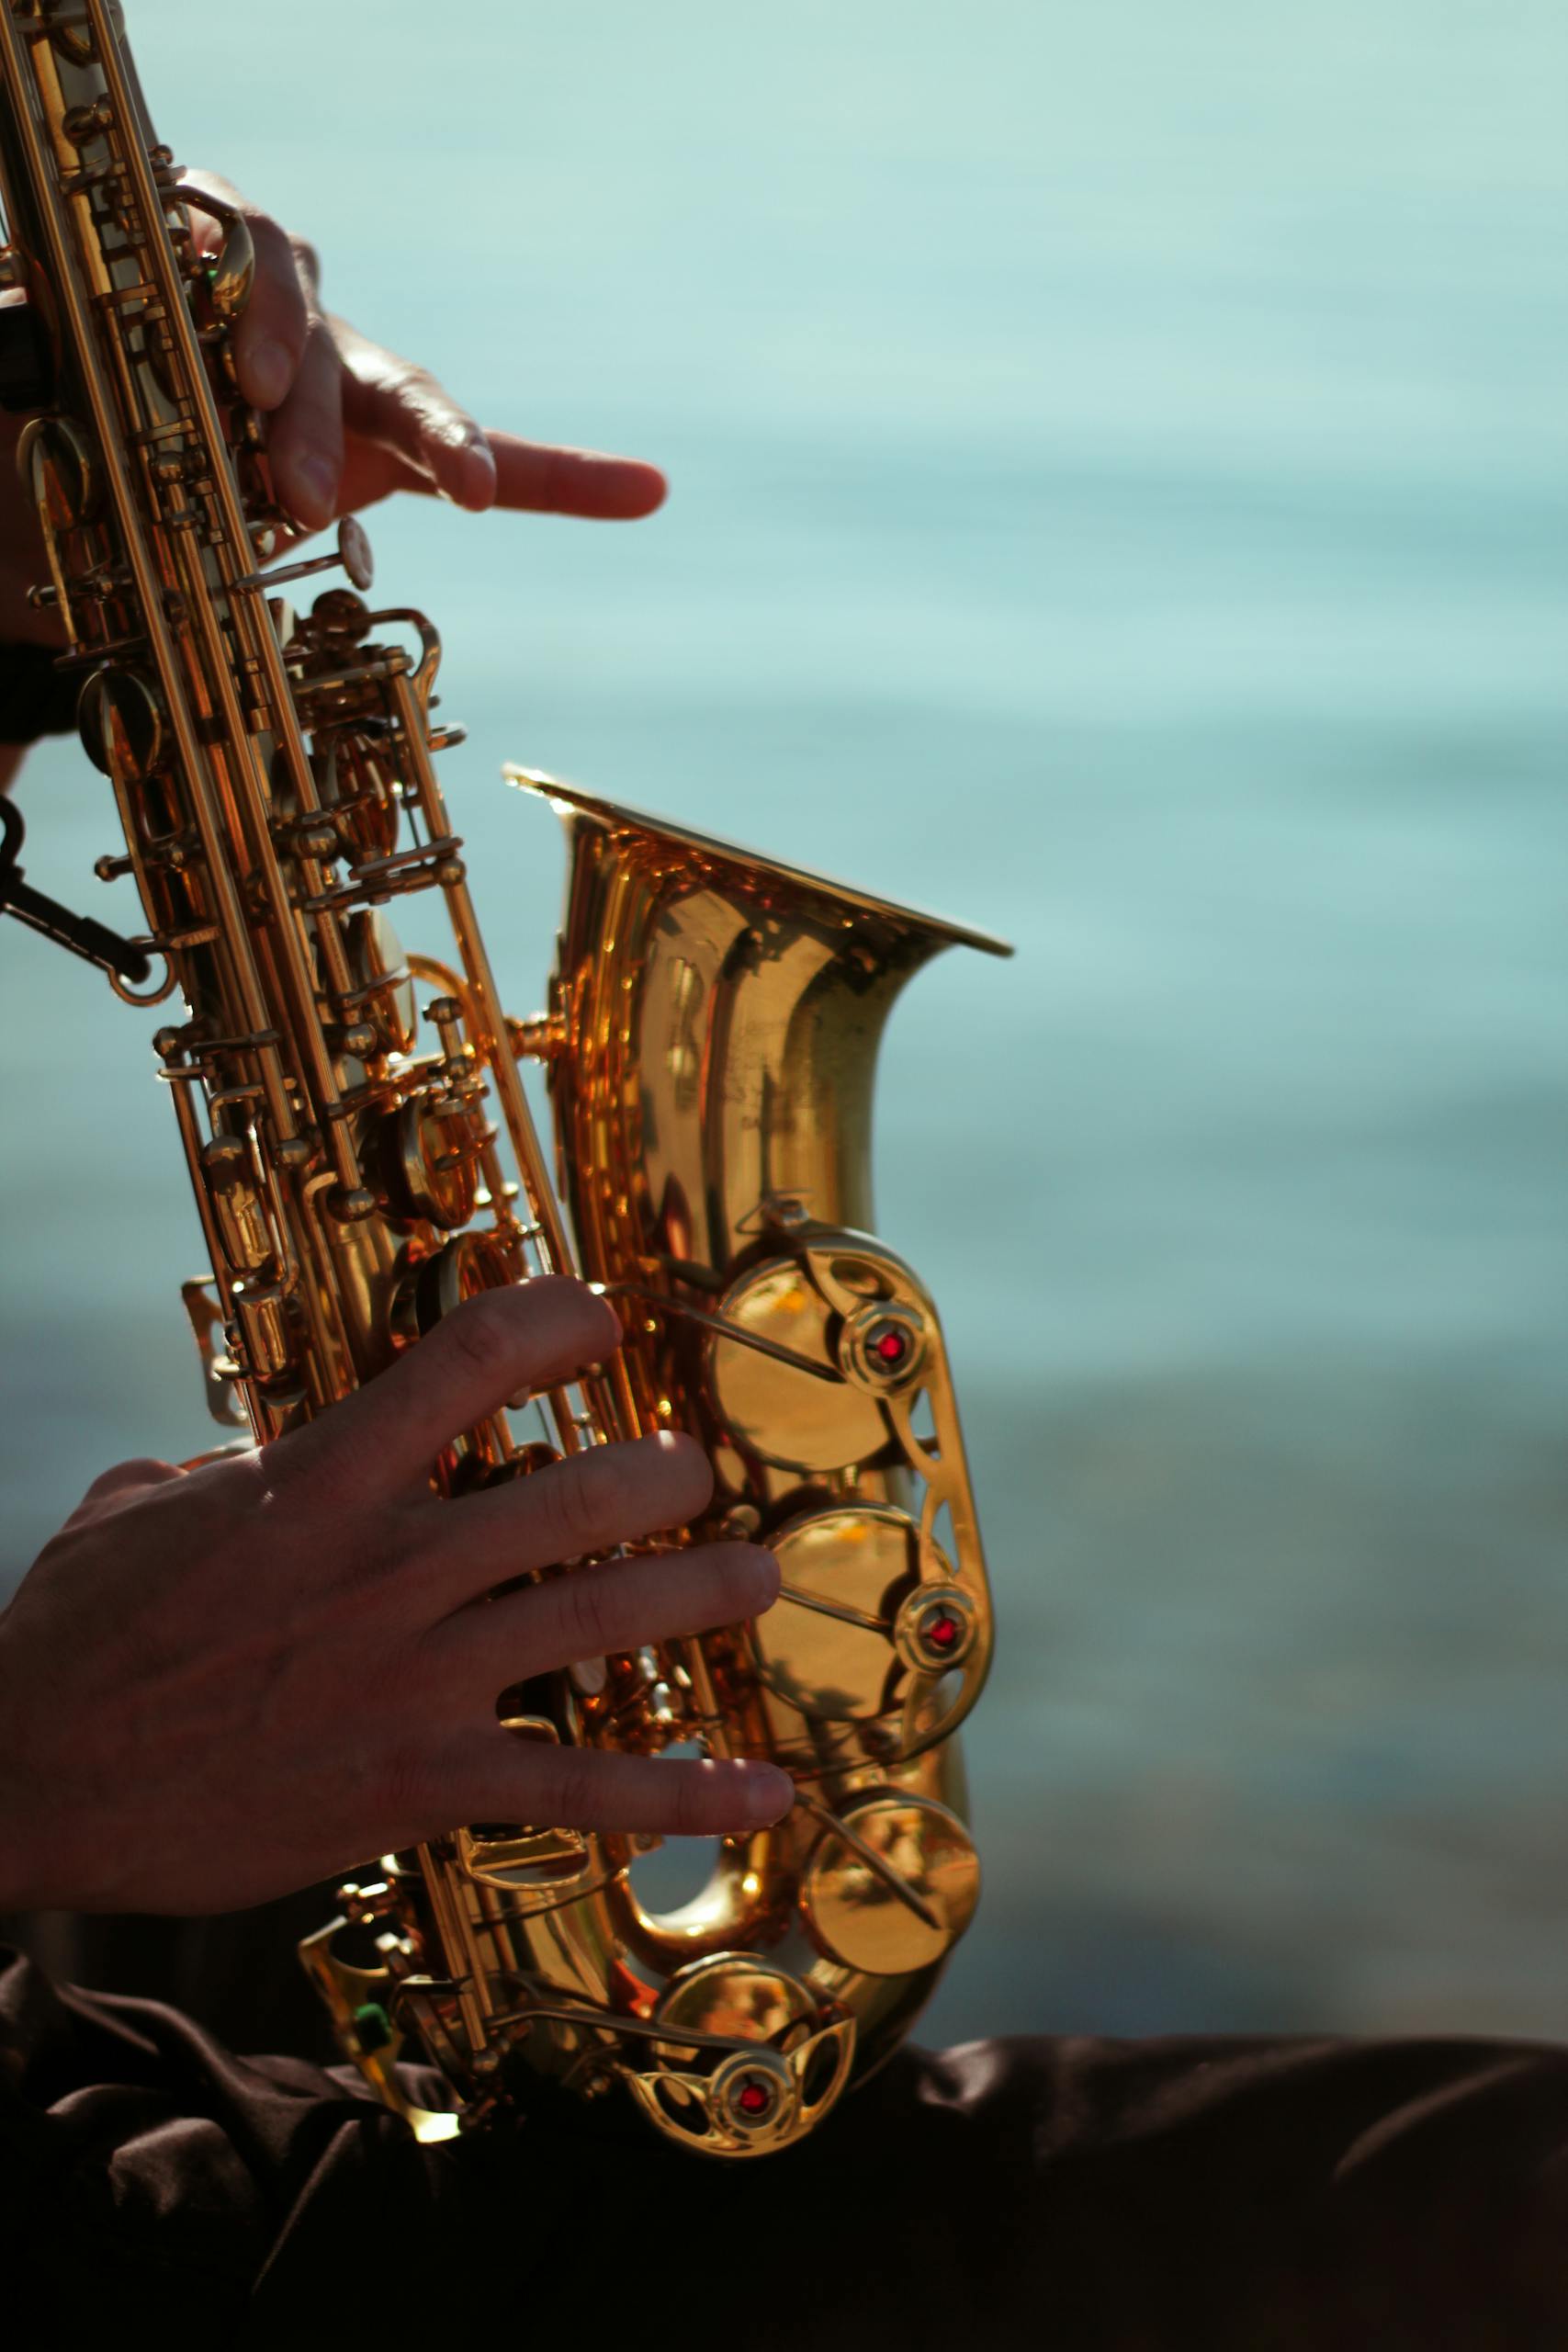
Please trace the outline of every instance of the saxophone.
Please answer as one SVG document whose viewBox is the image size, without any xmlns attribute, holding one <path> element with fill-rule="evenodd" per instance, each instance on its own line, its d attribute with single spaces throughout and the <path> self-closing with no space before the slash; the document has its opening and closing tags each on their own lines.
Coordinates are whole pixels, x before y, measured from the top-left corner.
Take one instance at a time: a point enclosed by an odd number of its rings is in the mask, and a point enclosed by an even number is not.
<svg viewBox="0 0 1568 2352">
<path fill-rule="evenodd" d="M 366 535 L 345 519 L 331 553 L 278 561 L 292 525 L 275 502 L 260 423 L 240 398 L 229 347 L 255 266 L 244 220 L 183 179 L 151 131 L 114 0 L 0 0 L 0 268 L 43 331 L 17 458 L 49 557 L 37 601 L 58 616 L 85 747 L 112 787 L 125 844 L 96 871 L 134 876 L 148 929 L 128 941 L 6 878 L 11 910 L 99 964 L 127 1003 L 170 1006 L 154 1043 L 176 1117 L 211 1273 L 184 1286 L 212 1413 L 243 1444 L 275 1440 L 376 1374 L 466 1295 L 541 1273 L 580 1271 L 615 1301 L 626 1335 L 615 1358 L 540 1400 L 542 1436 L 501 1412 L 446 1451 L 432 1475 L 452 1498 L 579 1448 L 679 1425 L 701 1439 L 716 1473 L 712 1510 L 687 1536 L 745 1535 L 776 1551 L 783 1594 L 764 1622 L 603 1659 L 522 1686 L 497 1657 L 498 1716 L 517 1737 L 772 1758 L 794 1776 L 795 1805 L 774 1827 L 723 1840 L 700 1895 L 661 1914 L 640 1899 L 637 1862 L 652 1841 L 518 1823 L 472 1824 L 375 1867 L 341 1891 L 341 1914 L 300 1948 L 346 2054 L 423 2139 L 446 2138 L 509 2106 L 531 2074 L 593 2098 L 619 2085 L 667 2140 L 713 2156 L 751 2157 L 798 2141 L 897 2046 L 972 1916 L 979 1888 L 955 1731 L 982 1689 L 993 1633 L 980 1542 L 941 1324 L 925 1284 L 870 1231 L 870 1103 L 880 1033 L 903 982 L 946 945 L 1000 943 L 515 768 L 508 775 L 564 819 L 570 854 L 566 910 L 547 1011 L 520 1022 L 502 1012 L 434 763 L 462 730 L 435 718 L 439 637 L 420 612 L 373 605 Z M 413 2103 L 396 2062 L 423 2051 L 454 2086 L 455 2112 Z M 520 1065 L 540 1064 L 556 1119 L 558 1193 L 526 1102 Z M 442 917 L 436 951 L 403 950 L 386 909 L 411 927 Z M 336 569 L 305 613 L 284 592 Z"/>
</svg>

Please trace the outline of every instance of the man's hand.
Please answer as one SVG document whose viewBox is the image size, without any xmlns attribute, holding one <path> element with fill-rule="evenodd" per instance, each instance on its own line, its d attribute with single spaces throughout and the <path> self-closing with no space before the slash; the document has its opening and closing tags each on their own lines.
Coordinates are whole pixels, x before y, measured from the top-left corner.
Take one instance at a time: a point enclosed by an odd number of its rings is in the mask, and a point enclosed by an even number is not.
<svg viewBox="0 0 1568 2352">
<path fill-rule="evenodd" d="M 496 506 L 609 520 L 637 518 L 656 509 L 665 495 L 664 477 L 653 465 L 599 453 L 533 444 L 503 431 L 484 432 L 425 369 L 385 350 L 320 308 L 318 255 L 215 174 L 192 171 L 185 180 L 241 211 L 251 232 L 257 261 L 251 296 L 234 331 L 233 348 L 241 391 L 266 417 L 268 451 L 276 494 L 306 535 L 400 489 L 444 496 L 474 512 Z M 17 483 L 12 455 L 22 420 L 0 415 L 0 640 L 57 641 L 57 617 L 28 605 L 26 591 L 47 573 L 37 521 Z M 216 220 L 193 206 L 191 218 L 199 246 L 215 251 L 223 234 Z"/>
<path fill-rule="evenodd" d="M 514 1482 L 448 1502 L 433 1493 L 428 1468 L 444 1444 L 522 1391 L 538 1392 L 604 1356 L 620 1339 L 610 1307 L 575 1281 L 543 1279 L 468 1301 L 382 1375 L 307 1427 L 252 1454 L 228 1457 L 187 1474 L 145 1461 L 107 1473 L 36 1563 L 0 1621 L 0 1910 L 47 1907 L 194 1913 L 250 1905 L 471 1820 L 716 1835 L 780 1818 L 794 1798 L 789 1779 L 772 1764 L 669 1761 L 521 1741 L 497 1723 L 495 1700 L 511 1683 L 573 1663 L 753 1618 L 775 1599 L 779 1571 L 768 1552 L 727 1543 L 585 1566 L 488 1600 L 498 1583 L 689 1522 L 707 1503 L 712 1474 L 695 1443 L 671 1433 L 586 1451 Z"/>
</svg>

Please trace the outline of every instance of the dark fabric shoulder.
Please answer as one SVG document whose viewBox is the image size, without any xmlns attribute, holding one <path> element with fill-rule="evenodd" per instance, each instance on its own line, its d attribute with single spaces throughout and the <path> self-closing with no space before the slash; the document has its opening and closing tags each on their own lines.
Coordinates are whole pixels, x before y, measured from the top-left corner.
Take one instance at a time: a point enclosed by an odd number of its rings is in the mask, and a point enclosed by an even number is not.
<svg viewBox="0 0 1568 2352">
<path fill-rule="evenodd" d="M 162 2005 L 54 1987 L 24 1961 L 0 1969 L 0 2276 L 29 2352 L 75 2346 L 139 2316 L 156 2321 L 163 2352 L 339 2341 L 344 2312 L 368 2276 L 394 2281 L 396 2323 L 578 2338 L 611 2280 L 618 2312 L 646 2302 L 653 2328 L 708 2329 L 755 2352 L 1561 2352 L 1568 2344 L 1568 2052 L 1498 2041 L 1033 2038 L 899 2054 L 801 2147 L 759 2164 L 716 2165 L 664 2145 L 614 2099 L 589 2108 L 540 2090 L 521 2124 L 429 2149 L 336 2075 L 299 2059 L 241 2059 Z"/>
<path fill-rule="evenodd" d="M 23 745 L 48 735 L 69 733 L 75 729 L 80 676 L 56 669 L 54 650 L 49 647 L 25 642 L 0 642 L 0 744 Z"/>
</svg>

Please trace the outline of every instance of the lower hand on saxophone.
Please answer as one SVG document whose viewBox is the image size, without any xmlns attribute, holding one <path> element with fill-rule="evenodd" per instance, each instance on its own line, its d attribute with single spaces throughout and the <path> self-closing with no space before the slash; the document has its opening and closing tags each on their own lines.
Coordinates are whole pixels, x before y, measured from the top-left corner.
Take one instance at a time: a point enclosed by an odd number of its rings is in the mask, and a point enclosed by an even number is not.
<svg viewBox="0 0 1568 2352">
<path fill-rule="evenodd" d="M 469 1300 L 377 1379 L 314 1422 L 254 1453 L 220 1458 L 188 1473 L 146 1460 L 108 1471 L 39 1557 L 0 1621 L 0 1907 L 198 1912 L 251 1905 L 470 1820 L 525 1820 L 574 1827 L 712 1835 L 762 1826 L 790 1808 L 789 1778 L 771 1764 L 662 1760 L 519 1741 L 495 1719 L 500 1687 L 578 1662 L 755 1617 L 777 1596 L 778 1568 L 767 1551 L 731 1542 L 604 1562 L 487 1600 L 503 1580 L 687 1523 L 706 1505 L 712 1474 L 694 1442 L 670 1433 L 587 1450 L 507 1485 L 446 1503 L 433 1493 L 428 1469 L 442 1446 L 508 1401 L 568 1379 L 619 1341 L 612 1309 L 579 1282 L 546 1278 Z"/>
</svg>

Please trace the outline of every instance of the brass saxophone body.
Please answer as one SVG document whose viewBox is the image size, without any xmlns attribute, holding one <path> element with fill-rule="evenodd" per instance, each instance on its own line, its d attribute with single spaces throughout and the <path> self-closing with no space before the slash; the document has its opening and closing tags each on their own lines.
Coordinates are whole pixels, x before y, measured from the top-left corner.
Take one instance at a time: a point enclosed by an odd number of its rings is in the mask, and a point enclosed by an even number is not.
<svg viewBox="0 0 1568 2352">
<path fill-rule="evenodd" d="M 766 1620 L 515 1685 L 497 1656 L 498 1715 L 516 1737 L 773 1758 L 793 1775 L 797 1803 L 774 1828 L 721 1842 L 705 1891 L 674 1912 L 645 1907 L 635 1865 L 649 1841 L 521 1824 L 463 1825 L 343 1889 L 343 1913 L 301 1948 L 347 2054 L 423 2137 L 444 2138 L 507 2105 L 532 2072 L 594 2096 L 619 2084 L 668 2138 L 713 2155 L 754 2156 L 798 2139 L 896 2046 L 971 1917 L 979 1887 L 954 1732 L 982 1687 L 993 1638 L 983 1558 L 940 1322 L 919 1277 L 870 1233 L 871 1091 L 881 1026 L 903 981 L 946 944 L 998 943 L 525 773 L 508 773 L 553 802 L 570 834 L 568 903 L 548 1012 L 525 1022 L 503 1014 L 434 763 L 461 734 L 434 718 L 439 639 L 423 614 L 369 604 L 370 554 L 356 524 L 340 526 L 338 554 L 276 563 L 290 522 L 274 504 L 259 422 L 239 398 L 227 345 L 254 268 L 243 222 L 186 185 L 152 136 L 112 0 L 0 0 L 0 183 L 8 237 L 0 262 L 48 328 L 50 384 L 18 451 L 40 521 L 86 749 L 112 783 L 125 845 L 98 870 L 135 876 L 148 932 L 98 958 L 128 1001 L 172 1003 L 157 1038 L 213 1272 L 185 1287 L 216 1418 L 264 1442 L 329 1408 L 478 1289 L 572 1270 L 605 1285 L 627 1334 L 615 1359 L 540 1401 L 542 1435 L 500 1413 L 448 1450 L 434 1474 L 452 1498 L 577 1448 L 674 1425 L 699 1436 L 716 1470 L 712 1510 L 689 1534 L 745 1533 L 776 1549 L 784 1591 Z M 423 2052 L 464 2102 L 456 2114 L 411 2104 L 396 2061 Z M 556 1120 L 560 1194 L 552 1186 L 519 1070 L 543 1065 Z M 340 562 L 348 576 L 299 614 L 281 592 Z M 406 925 L 445 916 L 435 946 L 404 953 L 385 910 Z M 218 223 L 199 251 L 192 209 Z"/>
</svg>

